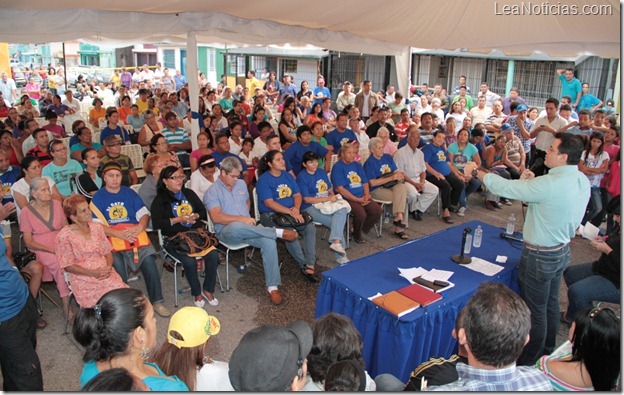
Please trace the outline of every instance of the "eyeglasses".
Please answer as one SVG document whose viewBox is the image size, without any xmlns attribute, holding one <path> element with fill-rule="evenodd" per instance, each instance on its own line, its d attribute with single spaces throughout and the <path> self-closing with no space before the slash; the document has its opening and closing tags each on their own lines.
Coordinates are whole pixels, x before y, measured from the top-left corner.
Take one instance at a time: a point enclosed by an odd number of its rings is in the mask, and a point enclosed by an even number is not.
<svg viewBox="0 0 624 395">
<path fill-rule="evenodd" d="M 173 176 L 169 177 L 169 179 L 176 180 L 180 180 L 184 181 L 186 178 L 186 176 L 184 175 L 175 175 L 177 176 Z"/>
</svg>

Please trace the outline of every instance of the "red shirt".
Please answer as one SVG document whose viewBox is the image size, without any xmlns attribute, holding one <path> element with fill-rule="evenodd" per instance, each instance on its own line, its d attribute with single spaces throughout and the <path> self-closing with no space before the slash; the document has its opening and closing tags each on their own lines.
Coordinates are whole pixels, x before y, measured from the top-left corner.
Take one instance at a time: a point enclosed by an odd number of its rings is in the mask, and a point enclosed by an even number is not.
<svg viewBox="0 0 624 395">
<path fill-rule="evenodd" d="M 43 151 L 37 146 L 34 147 L 27 151 L 26 155 L 30 155 L 34 156 L 38 159 L 41 164 L 42 167 L 46 165 L 51 162 L 52 162 L 53 159 L 48 150 L 44 151 Z"/>
<path fill-rule="evenodd" d="M 413 125 L 413 122 L 405 122 L 401 121 L 395 124 L 395 132 L 400 140 L 407 136 L 407 130 L 412 123 Z"/>
</svg>

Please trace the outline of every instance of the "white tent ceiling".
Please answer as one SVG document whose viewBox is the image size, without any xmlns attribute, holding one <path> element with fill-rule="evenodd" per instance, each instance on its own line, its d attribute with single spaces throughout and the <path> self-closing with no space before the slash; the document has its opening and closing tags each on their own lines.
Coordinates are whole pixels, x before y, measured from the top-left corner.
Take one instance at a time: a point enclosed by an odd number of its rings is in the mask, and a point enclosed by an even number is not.
<svg viewBox="0 0 624 395">
<path fill-rule="evenodd" d="M 620 53 L 620 3 L 614 0 L 541 2 L 510 0 L 497 1 L 489 0 L 392 0 L 381 2 L 354 0 L 285 1 L 281 0 L 182 0 L 171 1 L 149 0 L 108 0 L 93 2 L 82 0 L 1 0 L 0 5 L 0 41 L 15 43 L 50 42 L 85 39 L 91 42 L 116 41 L 118 45 L 128 45 L 140 42 L 186 42 L 188 31 L 194 32 L 199 43 L 255 44 L 266 45 L 272 44 L 313 45 L 334 50 L 375 54 L 398 55 L 407 47 L 455 50 L 462 47 L 475 52 L 496 49 L 515 55 L 527 55 L 536 50 L 555 56 L 594 55 L 617 58 Z M 575 7 L 578 12 L 587 11 L 584 6 L 607 6 L 610 15 L 542 15 L 527 15 L 503 16 L 503 6 L 544 5 L 552 6 L 549 12 L 564 11 L 562 7 Z"/>
</svg>

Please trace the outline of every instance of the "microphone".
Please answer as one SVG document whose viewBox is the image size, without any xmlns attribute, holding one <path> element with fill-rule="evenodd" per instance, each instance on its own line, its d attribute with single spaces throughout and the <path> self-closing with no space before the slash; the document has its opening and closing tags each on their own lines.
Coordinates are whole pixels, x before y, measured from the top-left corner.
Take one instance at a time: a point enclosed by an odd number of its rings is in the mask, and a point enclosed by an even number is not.
<svg viewBox="0 0 624 395">
<path fill-rule="evenodd" d="M 535 169 L 536 170 L 544 165 L 544 159 L 542 158 L 537 158 L 533 164 L 529 169 L 531 171 L 534 173 L 535 173 Z"/>
<path fill-rule="evenodd" d="M 512 234 L 511 235 L 506 233 L 507 232 L 501 232 L 499 236 L 504 239 L 515 241 L 523 243 L 523 239 Z"/>
<path fill-rule="evenodd" d="M 471 258 L 464 255 L 464 251 L 465 247 L 467 234 L 472 232 L 472 228 L 466 227 L 463 231 L 462 236 L 461 249 L 461 253 L 456 255 L 453 255 L 451 258 L 453 261 L 459 264 L 467 264 L 471 262 Z"/>
</svg>

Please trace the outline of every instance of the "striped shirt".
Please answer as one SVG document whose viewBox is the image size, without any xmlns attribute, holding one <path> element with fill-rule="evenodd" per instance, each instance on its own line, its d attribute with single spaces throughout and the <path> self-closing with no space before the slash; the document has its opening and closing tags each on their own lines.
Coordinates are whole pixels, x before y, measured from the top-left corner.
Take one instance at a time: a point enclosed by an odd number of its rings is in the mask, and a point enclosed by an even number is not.
<svg viewBox="0 0 624 395">
<path fill-rule="evenodd" d="M 518 367 L 515 363 L 506 368 L 491 370 L 482 369 L 467 365 L 460 362 L 456 366 L 459 378 L 457 381 L 446 385 L 427 387 L 426 391 L 552 391 L 553 389 L 547 377 L 540 371 L 534 367 L 522 366 Z"/>
<path fill-rule="evenodd" d="M 168 144 L 181 144 L 189 140 L 189 136 L 185 130 L 178 127 L 176 127 L 175 131 L 172 131 L 167 127 L 160 132 L 165 138 Z M 177 153 L 183 153 L 187 151 L 182 150 L 178 150 Z"/>
<path fill-rule="evenodd" d="M 543 372 L 549 380 L 552 386 L 555 391 L 594 391 L 594 387 L 578 387 L 567 383 L 561 379 L 555 376 L 551 371 L 548 365 L 548 360 L 566 359 L 570 359 L 571 353 L 562 357 L 555 357 L 546 355 L 541 357 L 536 363 L 536 368 Z"/>
<path fill-rule="evenodd" d="M 520 140 L 522 142 L 525 153 L 530 151 L 530 144 L 532 139 L 525 139 L 522 134 L 519 127 L 517 120 L 517 115 L 511 116 L 507 119 L 507 123 L 511 126 L 514 133 Z M 527 118 L 523 123 L 526 131 L 530 132 L 534 124 L 531 120 Z"/>
</svg>

